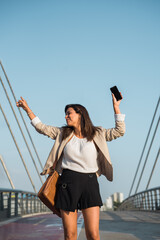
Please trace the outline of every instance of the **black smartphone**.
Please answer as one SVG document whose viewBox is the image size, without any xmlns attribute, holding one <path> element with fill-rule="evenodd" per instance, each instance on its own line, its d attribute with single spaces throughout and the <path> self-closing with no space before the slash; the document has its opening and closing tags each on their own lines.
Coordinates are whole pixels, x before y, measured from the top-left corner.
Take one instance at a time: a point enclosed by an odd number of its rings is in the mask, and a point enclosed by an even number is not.
<svg viewBox="0 0 160 240">
<path fill-rule="evenodd" d="M 110 89 L 111 91 L 114 95 L 117 101 L 121 100 L 122 98 L 118 89 L 117 86 L 112 87 Z"/>
</svg>

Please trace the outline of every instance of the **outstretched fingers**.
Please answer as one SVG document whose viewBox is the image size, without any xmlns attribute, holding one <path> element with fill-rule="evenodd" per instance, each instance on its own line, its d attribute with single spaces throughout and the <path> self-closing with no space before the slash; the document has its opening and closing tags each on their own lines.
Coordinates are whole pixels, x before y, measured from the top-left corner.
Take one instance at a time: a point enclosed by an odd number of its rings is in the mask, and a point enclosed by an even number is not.
<svg viewBox="0 0 160 240">
<path fill-rule="evenodd" d="M 25 111 L 26 107 L 28 107 L 26 100 L 22 97 L 20 97 L 21 99 L 17 102 L 16 103 L 17 107 L 22 107 Z"/>
</svg>

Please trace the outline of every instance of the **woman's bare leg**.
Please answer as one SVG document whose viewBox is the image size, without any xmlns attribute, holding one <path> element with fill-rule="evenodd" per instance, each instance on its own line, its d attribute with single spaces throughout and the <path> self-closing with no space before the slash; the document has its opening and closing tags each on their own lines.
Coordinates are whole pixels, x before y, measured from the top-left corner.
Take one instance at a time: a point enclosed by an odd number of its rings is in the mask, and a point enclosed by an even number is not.
<svg viewBox="0 0 160 240">
<path fill-rule="evenodd" d="M 62 218 L 64 230 L 64 239 L 67 240 L 77 240 L 77 211 L 73 212 L 63 211 L 65 210 L 61 210 L 60 209 Z"/>
<path fill-rule="evenodd" d="M 99 231 L 99 206 L 95 206 L 97 207 L 93 207 L 85 209 L 82 210 L 83 215 L 84 219 L 85 229 L 87 240 L 100 240 Z"/>
</svg>

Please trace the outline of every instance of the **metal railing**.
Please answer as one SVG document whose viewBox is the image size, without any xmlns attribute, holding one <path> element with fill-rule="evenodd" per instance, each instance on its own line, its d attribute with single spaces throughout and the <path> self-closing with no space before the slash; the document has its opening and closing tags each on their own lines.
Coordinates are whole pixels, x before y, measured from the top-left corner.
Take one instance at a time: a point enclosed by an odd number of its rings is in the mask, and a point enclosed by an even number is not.
<svg viewBox="0 0 160 240">
<path fill-rule="evenodd" d="M 1 187 L 0 192 L 0 221 L 5 220 L 8 218 L 21 216 L 29 214 L 45 212 L 50 212 L 50 211 L 39 199 L 35 193 L 22 191 L 20 190 L 2 189 Z"/>
<path fill-rule="evenodd" d="M 156 187 L 158 188 L 153 188 L 136 194 L 124 200 L 120 206 L 119 206 L 118 210 L 138 210 L 153 211 L 160 210 L 160 187 Z"/>
</svg>

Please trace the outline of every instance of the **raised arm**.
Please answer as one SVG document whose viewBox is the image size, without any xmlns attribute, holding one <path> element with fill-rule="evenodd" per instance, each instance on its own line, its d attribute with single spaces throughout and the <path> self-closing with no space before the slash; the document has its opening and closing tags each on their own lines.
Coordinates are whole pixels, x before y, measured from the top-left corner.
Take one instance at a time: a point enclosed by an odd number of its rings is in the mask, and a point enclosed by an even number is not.
<svg viewBox="0 0 160 240">
<path fill-rule="evenodd" d="M 36 116 L 29 107 L 26 101 L 22 96 L 20 101 L 16 102 L 17 107 L 19 107 L 23 108 L 26 112 L 28 116 L 32 121 L 31 124 L 32 122 L 32 124 L 39 133 L 47 136 L 53 139 L 56 139 L 57 136 L 60 131 L 60 128 L 55 127 L 47 125 L 42 123 L 38 117 L 36 117 Z"/>
<path fill-rule="evenodd" d="M 121 114 L 120 110 L 120 106 L 121 100 L 117 101 L 113 93 L 112 92 L 112 97 L 113 107 L 115 115 L 115 127 L 110 129 L 104 129 L 104 130 L 106 141 L 111 141 L 115 139 L 124 135 L 125 131 L 125 124 L 124 120 L 125 116 L 124 114 Z"/>
</svg>

